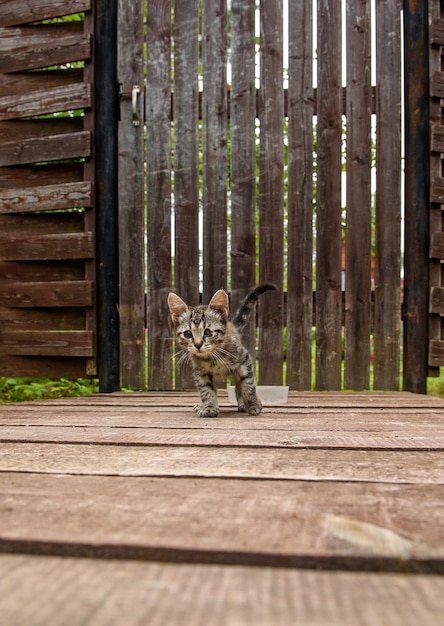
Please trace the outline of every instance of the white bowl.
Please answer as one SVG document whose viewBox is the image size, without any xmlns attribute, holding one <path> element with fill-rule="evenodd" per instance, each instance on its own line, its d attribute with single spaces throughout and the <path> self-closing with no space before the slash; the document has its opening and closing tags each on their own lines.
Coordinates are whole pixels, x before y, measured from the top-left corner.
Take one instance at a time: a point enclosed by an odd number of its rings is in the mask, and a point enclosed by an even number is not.
<svg viewBox="0 0 444 626">
<path fill-rule="evenodd" d="M 268 385 L 259 386 L 256 387 L 258 395 L 263 404 L 287 404 L 289 387 L 287 386 Z M 234 386 L 231 385 L 227 387 L 228 393 L 228 401 L 237 405 L 236 395 Z"/>
</svg>

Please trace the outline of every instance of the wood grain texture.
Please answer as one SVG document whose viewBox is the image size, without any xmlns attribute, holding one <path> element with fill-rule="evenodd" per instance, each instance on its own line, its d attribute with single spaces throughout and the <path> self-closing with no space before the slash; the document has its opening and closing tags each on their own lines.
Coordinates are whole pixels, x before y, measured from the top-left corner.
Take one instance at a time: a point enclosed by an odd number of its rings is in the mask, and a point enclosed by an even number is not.
<svg viewBox="0 0 444 626">
<path fill-rule="evenodd" d="M 317 147 L 316 243 L 316 388 L 322 390 L 333 390 L 341 388 L 342 331 L 341 327 L 342 313 L 341 258 L 342 233 L 341 226 L 341 142 L 342 124 L 341 49 L 341 6 L 334 0 L 318 0 L 318 30 Z"/>
<path fill-rule="evenodd" d="M 401 3 L 397 0 L 393 2 L 380 2 L 376 8 L 377 46 L 381 52 L 377 54 L 377 82 L 378 86 L 376 134 L 377 145 L 376 152 L 376 217 L 375 248 L 376 260 L 374 290 L 375 307 L 374 322 L 374 385 L 376 389 L 398 390 L 400 382 L 400 338 L 401 315 L 400 252 L 401 244 L 400 212 L 401 200 L 401 66 L 400 17 Z"/>
<path fill-rule="evenodd" d="M 186 623 L 210 626 L 235 626 L 243 624 L 292 626 L 296 623 L 367 626 L 417 626 L 420 622 L 432 626 L 440 626 L 443 612 L 444 580 L 438 576 L 411 576 L 391 574 L 327 572 L 214 565 L 149 563 L 14 555 L 1 555 L 0 560 L 0 608 L 5 625 L 44 623 L 64 623 L 76 626 L 92 623 L 102 626 L 139 626 L 143 624 L 181 626 Z"/>
<path fill-rule="evenodd" d="M 0 609 L 6 626 L 40 620 L 71 623 L 135 624 L 151 623 L 179 625 L 192 619 L 201 624 L 277 623 L 292 626 L 297 618 L 309 623 L 403 626 L 424 623 L 439 626 L 442 616 L 444 566 L 444 420 L 444 399 L 404 393 L 290 393 L 287 405 L 269 406 L 261 417 L 242 417 L 229 402 L 225 391 L 220 393 L 221 415 L 215 419 L 198 419 L 192 412 L 197 393 L 102 393 L 94 396 L 0 405 Z"/>
<path fill-rule="evenodd" d="M 171 70 L 171 5 L 169 0 L 158 0 L 151 3 L 147 24 L 147 37 L 148 53 L 146 61 L 147 80 L 149 85 L 146 96 L 147 145 L 151 147 L 147 151 L 147 267 L 148 277 L 147 322 L 149 328 L 148 343 L 148 358 L 149 362 L 148 383 L 150 388 L 161 389 L 172 388 L 171 358 L 172 354 L 172 341 L 164 339 L 171 336 L 167 299 L 171 286 L 172 275 L 171 258 Z"/>
<path fill-rule="evenodd" d="M 91 9 L 91 0 L 32 0 L 32 3 L 27 0 L 3 0 L 0 7 L 0 26 L 5 27 L 29 22 L 33 22 L 45 19 L 53 18 L 89 10 Z"/>
<path fill-rule="evenodd" d="M 346 260 L 345 287 L 345 362 L 344 387 L 351 389 L 368 389 L 370 384 L 371 299 L 371 124 L 370 27 L 370 1 L 356 3 L 350 0 L 346 3 L 347 81 L 346 116 L 346 137 L 347 145 L 346 168 L 347 173 L 346 186 L 346 226 L 345 249 Z"/>
<path fill-rule="evenodd" d="M 291 389 L 311 389 L 312 358 L 313 302 L 313 121 L 314 105 L 313 80 L 313 19 L 311 3 L 289 3 L 289 68 L 288 105 L 288 269 L 287 292 L 287 384 Z"/>
</svg>

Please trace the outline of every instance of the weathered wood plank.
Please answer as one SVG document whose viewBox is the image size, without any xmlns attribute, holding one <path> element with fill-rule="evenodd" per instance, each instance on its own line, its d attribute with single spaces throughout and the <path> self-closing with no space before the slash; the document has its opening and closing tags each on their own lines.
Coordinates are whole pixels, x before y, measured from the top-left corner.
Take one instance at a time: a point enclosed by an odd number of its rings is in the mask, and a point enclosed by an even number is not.
<svg viewBox="0 0 444 626">
<path fill-rule="evenodd" d="M 259 455 L 256 449 L 240 448 L 216 448 L 209 446 L 158 446 L 140 447 L 126 446 L 123 454 L 120 445 L 64 444 L 36 443 L 0 443 L 0 472 L 23 472 L 107 476 L 145 476 L 241 478 L 317 481 L 330 481 L 371 482 L 397 484 L 444 485 L 444 458 L 442 452 L 390 451 L 369 450 L 263 449 Z"/>
<path fill-rule="evenodd" d="M 444 315 L 444 287 L 431 287 L 430 300 L 430 312 L 435 314 Z"/>
<path fill-rule="evenodd" d="M 172 385 L 171 363 L 172 341 L 164 339 L 171 336 L 167 298 L 172 283 L 171 256 L 171 107 L 171 7 L 170 0 L 158 0 L 151 3 L 147 21 L 147 81 L 149 88 L 146 95 L 147 155 L 147 255 L 148 287 L 147 312 L 148 336 L 148 384 L 150 388 L 161 389 L 170 389 Z"/>
<path fill-rule="evenodd" d="M 51 309 L 45 308 L 36 309 L 18 308 L 9 309 L 5 308 L 0 309 L 0 323 L 4 332 L 7 333 L 9 329 L 16 330 L 63 330 L 68 328 L 74 330 L 83 330 L 85 327 L 85 308 L 60 308 L 56 307 Z"/>
<path fill-rule="evenodd" d="M 287 384 L 293 389 L 310 389 L 312 365 L 313 271 L 313 121 L 314 105 L 313 82 L 313 26 L 312 3 L 289 3 L 289 63 L 288 110 L 288 266 L 287 297 Z"/>
<path fill-rule="evenodd" d="M 91 181 L 81 182 L 63 183 L 55 185 L 46 185 L 34 187 L 20 188 L 0 190 L 0 213 L 20 213 L 55 210 L 82 207 L 91 207 L 93 200 L 93 184 Z"/>
<path fill-rule="evenodd" d="M 231 277 L 230 306 L 233 311 L 237 309 L 250 288 L 256 284 L 256 151 L 255 130 L 256 114 L 255 63 L 255 7 L 247 0 L 233 0 L 231 7 L 231 62 L 230 127 L 231 149 L 230 153 L 231 197 Z M 255 323 L 243 331 L 243 341 L 251 354 L 255 355 L 256 335 Z"/>
<path fill-rule="evenodd" d="M 368 573 L 328 572 L 215 565 L 153 563 L 14 555 L 0 555 L 0 609 L 5 624 L 61 623 L 79 626 L 92 622 L 109 626 L 152 624 L 167 624 L 171 626 L 183 626 L 184 620 L 193 624 L 204 623 L 208 626 L 220 626 L 222 614 L 225 625 L 243 624 L 294 626 L 296 617 L 303 624 L 328 624 L 332 626 L 380 624 L 394 626 L 440 626 L 444 609 L 444 578 L 437 576 Z"/>
<path fill-rule="evenodd" d="M 7 74 L 0 74 L 0 84 L 2 94 L 10 96 L 14 95 L 20 96 L 28 92 L 33 91 L 57 87 L 63 87 L 70 84 L 79 83 L 83 82 L 84 68 L 67 68 L 60 70 L 55 69 Z"/>
<path fill-rule="evenodd" d="M 259 379 L 262 384 L 282 384 L 283 347 L 282 342 L 283 320 L 283 248 L 284 244 L 283 151 L 283 134 L 282 130 L 284 106 L 283 81 L 283 4 L 281 0 L 274 2 L 260 3 L 260 12 L 261 35 L 260 44 L 260 75 L 259 108 L 260 133 L 259 176 L 259 282 L 276 284 L 277 290 L 266 294 L 259 302 Z"/>
<path fill-rule="evenodd" d="M 429 29 L 429 39 L 431 44 L 436 45 L 444 45 L 444 19 L 436 17 L 434 17 L 431 21 Z"/>
<path fill-rule="evenodd" d="M 94 257 L 94 241 L 91 233 L 70 233 L 66 234 L 31 235 L 18 237 L 13 236 L 5 237 L 0 236 L 0 259 L 4 261 L 35 260 L 84 259 Z"/>
<path fill-rule="evenodd" d="M 401 3 L 397 0 L 393 2 L 379 2 L 376 8 L 377 68 L 378 97 L 377 101 L 376 130 L 376 229 L 375 233 L 376 243 L 374 337 L 374 388 L 379 389 L 389 389 L 398 390 L 400 381 L 400 346 L 401 300 L 400 273 L 401 157 L 401 68 L 400 19 Z"/>
<path fill-rule="evenodd" d="M 347 131 L 346 180 L 346 232 L 345 317 L 345 358 L 344 387 L 351 389 L 368 389 L 370 382 L 370 338 L 372 321 L 371 316 L 371 126 L 370 27 L 370 0 L 357 3 L 352 0 L 346 2 L 347 93 L 346 104 Z M 395 206 L 397 212 L 400 206 Z"/>
<path fill-rule="evenodd" d="M 353 569 L 387 571 L 443 572 L 444 567 L 443 486 L 372 484 L 370 492 L 367 484 L 357 483 L 286 481 L 180 478 L 131 478 L 4 473 L 0 475 L 0 489 L 8 504 L 0 520 L 0 551 L 72 556 L 101 556 L 129 558 L 234 564 Z"/>
<path fill-rule="evenodd" d="M 331 413 L 346 412 L 370 412 L 374 413 L 373 418 L 379 413 L 381 420 L 388 414 L 404 415 L 418 410 L 421 414 L 425 411 L 441 411 L 444 407 L 444 399 L 437 396 L 417 394 L 406 392 L 333 392 L 328 393 L 320 392 L 290 392 L 287 404 L 277 408 L 277 413 L 290 412 L 297 414 L 319 410 Z M 111 394 L 95 394 L 83 397 L 64 399 L 53 399 L 49 401 L 36 401 L 31 404 L 27 403 L 17 405 L 26 412 L 37 406 L 46 406 L 48 410 L 59 405 L 75 406 L 79 409 L 89 410 L 89 406 L 99 406 L 104 408 L 123 407 L 141 407 L 162 406 L 165 410 L 177 407 L 185 408 L 194 406 L 198 400 L 198 392 L 169 391 L 168 392 L 115 392 Z M 222 403 L 227 404 L 227 393 L 223 390 L 219 390 L 219 398 Z M 2 406 L 0 410 L 7 410 L 8 406 Z M 198 421 L 206 423 L 206 419 Z"/>
<path fill-rule="evenodd" d="M 313 431 L 313 423 L 295 431 L 290 426 L 273 429 L 243 428 L 239 417 L 233 417 L 233 410 L 229 410 L 223 418 L 225 427 L 217 426 L 209 432 L 207 427 L 193 427 L 198 420 L 190 409 L 188 413 L 184 412 L 182 424 L 172 428 L 164 427 L 160 424 L 153 429 L 130 426 L 116 426 L 109 428 L 100 428 L 100 424 L 92 430 L 87 419 L 82 419 L 82 425 L 76 426 L 34 426 L 31 421 L 27 427 L 19 426 L 10 426 L 1 433 L 2 442 L 23 442 L 111 444 L 123 446 L 191 446 L 238 447 L 259 449 L 268 448 L 305 449 L 309 448 L 338 449 L 383 450 L 444 451 L 444 433 L 442 428 L 428 428 L 420 435 L 399 433 L 399 430 L 377 431 L 364 427 L 339 434 L 334 426 L 328 429 Z M 169 413 L 159 413 L 159 419 L 170 419 Z M 143 413 L 138 419 L 143 423 Z"/>
<path fill-rule="evenodd" d="M 38 21 L 90 10 L 91 8 L 91 0 L 32 0 L 32 3 L 27 0 L 3 0 L 0 6 L 0 26 L 3 27 Z"/>
<path fill-rule="evenodd" d="M 5 284 L 0 283 L 0 306 L 13 307 L 79 307 L 92 306 L 94 301 L 94 294 L 93 283 L 90 281 L 66 281 L 34 282 L 8 282 Z"/>
<path fill-rule="evenodd" d="M 30 30 L 22 37 L 15 34 L 16 29 L 14 29 L 13 37 L 7 37 L 8 33 L 0 29 L 0 72 L 5 73 L 39 69 L 79 61 L 91 59 L 92 36 L 85 37 L 82 32 L 74 35 L 68 33 L 73 29 L 54 24 L 52 29 L 50 26 L 42 27 L 24 27 L 21 31 Z M 50 27 L 53 33 L 47 32 Z"/>
<path fill-rule="evenodd" d="M 21 377 L 40 378 L 44 377 L 53 378 L 60 378 L 62 370 L 64 376 L 68 378 L 81 378 L 93 375 L 88 369 L 84 359 L 80 359 L 76 357 L 49 357 L 15 356 L 7 354 L 0 347 L 0 375 L 4 377 Z"/>
<path fill-rule="evenodd" d="M 144 175 L 144 64 L 143 59 L 144 37 L 144 8 L 142 2 L 130 2 L 119 0 L 118 9 L 118 74 L 122 96 L 120 102 L 119 148 L 119 260 L 121 275 L 132 278 L 120 282 L 119 316 L 120 322 L 120 349 L 121 385 L 125 388 L 143 389 L 145 385 L 145 266 L 145 251 L 144 240 L 145 236 Z"/>
<path fill-rule="evenodd" d="M 30 265 L 23 266 L 23 263 L 9 261 L 7 262 L 0 262 L 0 280 L 7 280 L 19 282 L 39 282 L 71 280 L 79 281 L 85 278 L 84 266 L 82 262 L 73 262 L 67 261 L 66 263 L 60 262 L 53 265 L 49 265 L 43 262 L 41 263 L 35 262 Z"/>
<path fill-rule="evenodd" d="M 430 258 L 440 259 L 444 259 L 444 232 L 432 232 L 430 239 L 431 239 L 430 246 Z"/>
<path fill-rule="evenodd" d="M 431 126 L 431 139 L 430 137 L 431 145 L 430 147 L 432 152 L 444 153 L 444 126 L 438 123 L 433 123 Z"/>
<path fill-rule="evenodd" d="M 341 50 L 341 5 L 334 0 L 318 0 L 318 15 L 317 140 L 316 273 L 316 388 L 322 390 L 333 390 L 341 388 L 342 326 L 341 254 L 342 233 L 341 226 L 341 147 L 342 121 Z"/>
<path fill-rule="evenodd" d="M 0 120 L 8 120 L 50 113 L 60 112 L 88 107 L 92 107 L 92 86 L 88 83 L 75 83 L 64 86 L 56 87 L 50 87 L 46 89 L 36 90 L 19 95 L 7 95 L 0 97 Z"/>
<path fill-rule="evenodd" d="M 184 0 L 174 5 L 174 39 L 176 43 L 174 48 L 174 191 L 175 248 L 174 253 L 174 289 L 184 301 L 192 305 L 199 304 L 199 209 L 200 205 L 199 192 L 199 87 L 198 83 L 199 71 L 199 4 L 197 0 Z M 175 388 L 190 389 L 194 387 L 191 372 L 177 369 L 175 373 Z M 172 361 L 164 366 L 171 367 Z"/>
<path fill-rule="evenodd" d="M 48 184 L 61 184 L 67 182 L 78 182 L 83 180 L 83 172 L 84 164 L 81 162 L 72 162 L 70 163 L 56 163 L 9 167 L 2 169 L 2 175 L 0 178 L 0 189 L 16 188 L 18 185 L 22 187 L 36 186 Z"/>
<path fill-rule="evenodd" d="M 33 138 L 19 142 L 7 142 L 0 145 L 0 166 L 24 164 L 37 162 L 63 160 L 64 159 L 87 157 L 91 156 L 92 142 L 91 133 L 87 131 L 43 137 Z"/>
<path fill-rule="evenodd" d="M 94 356 L 93 345 L 93 335 L 91 331 L 66 330 L 33 331 L 35 330 L 10 330 L 7 335 L 2 337 L 2 351 L 12 355 L 19 356 L 29 355 L 32 356 L 56 356 L 87 357 Z"/>
<path fill-rule="evenodd" d="M 430 93 L 431 97 L 437 98 L 441 99 L 444 98 L 444 74 L 441 70 L 437 70 L 432 72 L 431 76 L 430 85 Z"/>
<path fill-rule="evenodd" d="M 439 367 L 444 365 L 444 341 L 436 339 L 434 339 L 429 342 L 429 358 L 428 360 L 430 365 Z"/>
<path fill-rule="evenodd" d="M 220 288 L 227 289 L 227 114 L 227 4 L 225 0 L 213 0 L 204 4 L 202 17 L 203 67 L 202 121 L 203 129 L 202 150 L 203 164 L 203 303 L 208 303 L 215 292 Z"/>
<path fill-rule="evenodd" d="M 430 195 L 430 202 L 440 204 L 444 204 L 444 179 L 440 176 L 438 176 L 433 178 L 431 182 Z"/>
</svg>

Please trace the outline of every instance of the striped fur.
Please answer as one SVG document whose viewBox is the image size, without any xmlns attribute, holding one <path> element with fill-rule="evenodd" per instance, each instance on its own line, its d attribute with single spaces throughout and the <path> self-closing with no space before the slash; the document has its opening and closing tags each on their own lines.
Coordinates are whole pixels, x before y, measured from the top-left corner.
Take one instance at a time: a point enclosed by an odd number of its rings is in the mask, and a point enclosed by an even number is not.
<svg viewBox="0 0 444 626">
<path fill-rule="evenodd" d="M 242 345 L 239 332 L 245 325 L 261 293 L 276 287 L 267 284 L 258 286 L 248 295 L 239 308 L 232 323 L 229 319 L 229 306 L 228 295 L 222 290 L 217 291 L 207 306 L 189 307 L 177 294 L 169 293 L 168 304 L 176 334 L 176 340 L 179 348 L 177 364 L 190 362 L 193 370 L 193 377 L 201 398 L 201 403 L 194 408 L 199 417 L 216 417 L 219 413 L 216 390 L 216 382 L 225 380 L 229 375 L 235 385 L 239 411 L 244 411 L 252 415 L 260 414 L 262 406 L 256 392 L 256 388 L 253 362 L 247 349 Z"/>
</svg>

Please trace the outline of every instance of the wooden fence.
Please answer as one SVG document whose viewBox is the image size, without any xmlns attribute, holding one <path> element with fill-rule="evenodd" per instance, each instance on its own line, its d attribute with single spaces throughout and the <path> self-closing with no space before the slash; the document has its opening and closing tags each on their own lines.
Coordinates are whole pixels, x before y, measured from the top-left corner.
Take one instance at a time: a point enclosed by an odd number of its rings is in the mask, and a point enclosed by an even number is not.
<svg viewBox="0 0 444 626">
<path fill-rule="evenodd" d="M 400 380 L 401 296 L 401 0 L 289 2 L 287 15 L 284 0 L 262 0 L 259 5 L 249 0 L 182 1 L 174 3 L 149 1 L 147 8 L 147 83 L 146 104 L 148 287 L 148 384 L 150 388 L 187 387 L 190 383 L 185 374 L 174 374 L 166 298 L 171 287 L 189 303 L 207 302 L 216 289 L 228 288 L 234 309 L 252 284 L 273 281 L 279 290 L 265 295 L 258 306 L 258 380 L 263 384 L 287 384 L 294 389 L 310 389 L 314 375 L 316 389 L 398 389 Z M 253 351 L 256 339 L 254 332 L 246 339 Z M 313 337 L 316 345 L 315 368 L 312 373 Z"/>
</svg>

